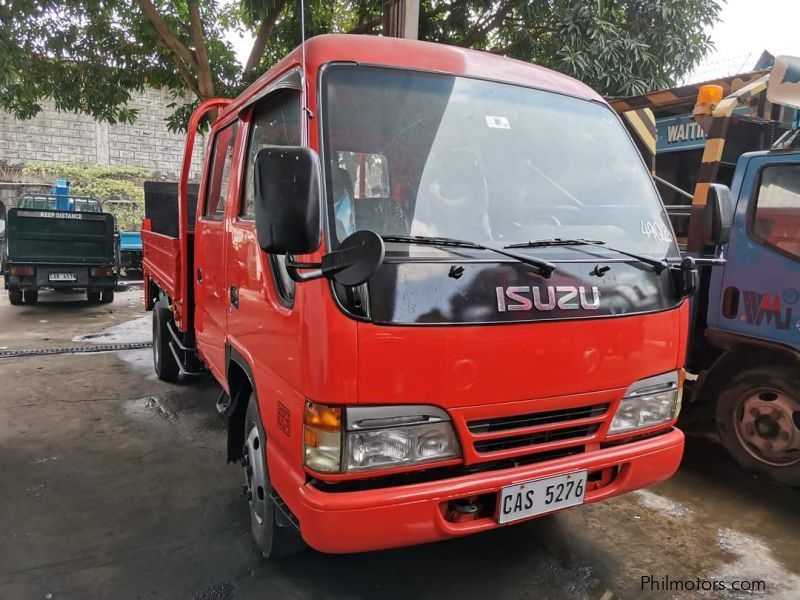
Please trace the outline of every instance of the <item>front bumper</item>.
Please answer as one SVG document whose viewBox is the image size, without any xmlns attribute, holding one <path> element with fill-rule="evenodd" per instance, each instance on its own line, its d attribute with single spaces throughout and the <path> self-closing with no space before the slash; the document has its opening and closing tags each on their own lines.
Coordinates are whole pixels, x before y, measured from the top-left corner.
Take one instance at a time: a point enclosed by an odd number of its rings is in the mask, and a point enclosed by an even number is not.
<svg viewBox="0 0 800 600">
<path fill-rule="evenodd" d="M 303 539 L 312 547 L 322 552 L 341 553 L 375 550 L 437 541 L 501 527 L 493 517 L 458 523 L 447 521 L 441 506 L 450 500 L 498 492 L 504 486 L 529 480 L 583 470 L 591 473 L 616 468 L 612 479 L 596 489 L 587 488 L 585 503 L 595 502 L 657 483 L 670 477 L 678 468 L 683 453 L 684 437 L 681 431 L 672 429 L 666 433 L 650 438 L 581 454 L 515 468 L 486 472 L 430 482 L 365 491 L 332 493 L 322 491 L 308 483 L 281 493 L 300 523 Z M 288 462 L 270 469 L 290 469 Z M 274 460 L 279 463 L 286 460 L 278 455 Z"/>
</svg>

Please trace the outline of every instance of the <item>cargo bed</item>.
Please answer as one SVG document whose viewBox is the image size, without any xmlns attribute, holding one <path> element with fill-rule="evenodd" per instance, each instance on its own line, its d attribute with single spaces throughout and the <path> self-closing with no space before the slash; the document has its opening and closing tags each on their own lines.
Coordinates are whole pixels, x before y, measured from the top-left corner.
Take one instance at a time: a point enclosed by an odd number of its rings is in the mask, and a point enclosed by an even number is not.
<svg viewBox="0 0 800 600">
<path fill-rule="evenodd" d="M 141 230 L 142 248 L 142 267 L 145 284 L 146 306 L 152 308 L 159 290 L 168 296 L 168 300 L 174 311 L 176 325 L 183 331 L 188 330 L 193 296 L 193 287 L 189 281 L 193 263 L 192 259 L 194 220 L 198 189 L 197 183 L 188 185 L 187 194 L 187 225 L 185 239 L 181 239 L 179 232 L 178 195 L 178 187 L 176 183 L 156 182 L 145 182 L 145 219 Z"/>
</svg>

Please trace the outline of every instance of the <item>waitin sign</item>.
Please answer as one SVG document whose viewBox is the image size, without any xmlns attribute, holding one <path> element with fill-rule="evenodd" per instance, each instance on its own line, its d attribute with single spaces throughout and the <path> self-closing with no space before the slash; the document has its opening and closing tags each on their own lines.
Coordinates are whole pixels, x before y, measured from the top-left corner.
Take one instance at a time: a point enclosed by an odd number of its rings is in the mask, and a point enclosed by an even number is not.
<svg viewBox="0 0 800 600">
<path fill-rule="evenodd" d="M 668 152 L 701 148 L 704 146 L 706 137 L 705 132 L 695 121 L 691 114 L 686 114 L 673 117 L 660 118 L 656 120 L 656 150 L 657 154 Z M 748 107 L 739 107 L 734 110 L 734 114 L 745 114 L 749 112 Z"/>
</svg>

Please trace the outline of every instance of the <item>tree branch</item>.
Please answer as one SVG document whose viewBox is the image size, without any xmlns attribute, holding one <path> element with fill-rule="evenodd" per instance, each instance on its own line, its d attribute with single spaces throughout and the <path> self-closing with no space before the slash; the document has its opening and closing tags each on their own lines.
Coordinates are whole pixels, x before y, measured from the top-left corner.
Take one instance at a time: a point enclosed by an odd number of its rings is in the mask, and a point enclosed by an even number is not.
<svg viewBox="0 0 800 600">
<path fill-rule="evenodd" d="M 174 52 L 189 66 L 196 66 L 192 53 L 175 35 L 160 15 L 155 7 L 150 0 L 134 0 L 144 15 L 150 22 L 166 45 L 169 48 Z"/>
<path fill-rule="evenodd" d="M 268 40 L 282 11 L 286 4 L 286 0 L 277 0 L 273 10 L 267 14 L 260 24 L 250 53 L 247 60 L 244 70 L 245 79 L 257 68 L 260 63 L 262 57 Z"/>
<path fill-rule="evenodd" d="M 188 3 L 190 21 L 189 26 L 197 60 L 198 85 L 201 99 L 207 99 L 214 96 L 214 84 L 208 56 L 206 49 L 198 0 L 190 0 Z"/>
<path fill-rule="evenodd" d="M 382 15 L 378 15 L 368 20 L 359 23 L 348 31 L 346 32 L 349 34 L 363 34 L 370 33 L 376 29 L 383 22 Z"/>
<path fill-rule="evenodd" d="M 502 24 L 503 21 L 510 12 L 526 0 L 510 0 L 500 6 L 494 16 L 487 20 L 484 24 L 476 23 L 476 25 L 463 39 L 458 45 L 464 47 L 470 47 L 481 40 L 491 31 Z"/>
<path fill-rule="evenodd" d="M 190 90 L 199 97 L 200 93 L 196 78 L 194 76 L 191 69 L 184 63 L 180 57 L 173 53 L 170 53 L 169 55 L 179 74 Z M 163 47 L 166 45 L 160 41 L 159 46 Z"/>
</svg>

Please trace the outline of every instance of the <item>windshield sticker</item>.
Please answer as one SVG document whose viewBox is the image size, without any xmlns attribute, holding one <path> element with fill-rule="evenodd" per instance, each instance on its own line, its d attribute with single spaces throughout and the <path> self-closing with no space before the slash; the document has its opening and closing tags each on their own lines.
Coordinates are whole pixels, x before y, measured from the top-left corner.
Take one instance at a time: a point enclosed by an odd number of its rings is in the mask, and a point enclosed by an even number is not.
<svg viewBox="0 0 800 600">
<path fill-rule="evenodd" d="M 485 117 L 487 126 L 491 128 L 511 130 L 510 121 L 505 117 L 500 116 L 486 115 Z"/>
<path fill-rule="evenodd" d="M 647 221 L 641 220 L 641 234 L 649 239 L 653 239 L 658 241 L 671 243 L 673 240 L 670 229 L 662 223 L 651 221 Z"/>
</svg>

